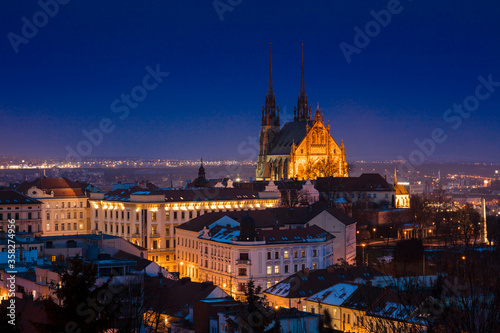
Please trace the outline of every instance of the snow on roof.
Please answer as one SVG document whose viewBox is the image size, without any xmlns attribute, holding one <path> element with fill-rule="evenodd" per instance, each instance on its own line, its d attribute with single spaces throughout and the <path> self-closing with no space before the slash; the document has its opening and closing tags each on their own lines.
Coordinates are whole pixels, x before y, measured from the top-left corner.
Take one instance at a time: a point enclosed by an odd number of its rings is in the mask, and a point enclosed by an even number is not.
<svg viewBox="0 0 500 333">
<path fill-rule="evenodd" d="M 345 283 L 339 283 L 320 292 L 306 299 L 310 301 L 319 302 L 323 304 L 334 305 L 340 305 L 359 287 L 356 285 Z"/>
</svg>

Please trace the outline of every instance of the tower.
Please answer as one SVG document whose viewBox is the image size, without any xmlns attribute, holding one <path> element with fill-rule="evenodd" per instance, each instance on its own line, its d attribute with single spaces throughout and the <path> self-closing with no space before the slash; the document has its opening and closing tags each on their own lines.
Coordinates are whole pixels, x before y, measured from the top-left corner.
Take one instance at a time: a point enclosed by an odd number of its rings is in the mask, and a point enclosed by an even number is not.
<svg viewBox="0 0 500 333">
<path fill-rule="evenodd" d="M 270 42 L 269 65 L 268 92 L 265 100 L 265 104 L 262 108 L 262 119 L 259 143 L 259 156 L 256 171 L 257 178 L 261 178 L 264 173 L 266 162 L 266 157 L 267 153 L 270 149 L 272 143 L 277 136 L 280 130 L 279 108 L 276 104 L 275 96 L 273 92 L 272 77 L 272 63 L 271 44 Z"/>
<path fill-rule="evenodd" d="M 302 52 L 301 75 L 301 84 L 300 93 L 298 98 L 297 105 L 294 109 L 294 121 L 298 121 L 311 120 L 311 108 L 308 104 L 308 100 L 305 91 L 304 67 L 304 60 L 303 43 L 302 45 Z"/>
</svg>

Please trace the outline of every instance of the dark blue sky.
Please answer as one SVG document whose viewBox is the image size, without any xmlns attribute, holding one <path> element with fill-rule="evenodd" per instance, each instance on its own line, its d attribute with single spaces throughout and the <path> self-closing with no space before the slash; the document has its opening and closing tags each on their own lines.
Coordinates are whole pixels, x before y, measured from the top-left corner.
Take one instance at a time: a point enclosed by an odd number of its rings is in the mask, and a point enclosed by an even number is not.
<svg viewBox="0 0 500 333">
<path fill-rule="evenodd" d="M 500 83 L 500 3 L 496 1 L 467 2 L 447 1 L 401 1 L 389 24 L 374 32 L 369 44 L 352 55 L 349 64 L 339 46 L 343 42 L 354 45 L 355 27 L 361 28 L 374 19 L 370 12 L 385 9 L 394 1 L 278 1 L 233 0 L 233 10 L 224 12 L 222 22 L 211 1 L 71 1 L 59 7 L 58 12 L 44 25 L 40 4 L 5 0 L 0 6 L 0 155 L 67 156 L 67 145 L 75 149 L 85 137 L 81 131 L 96 129 L 103 118 L 110 118 L 114 131 L 104 134 L 98 145 L 91 145 L 90 157 L 131 156 L 167 158 L 246 159 L 252 156 L 248 137 L 257 138 L 260 130 L 260 114 L 267 90 L 268 60 L 268 42 L 272 41 L 274 91 L 281 110 L 292 114 L 300 87 L 300 43 L 304 43 L 306 92 L 312 105 L 320 104 L 325 120 L 330 120 L 334 139 L 345 143 L 348 160 L 383 160 L 407 157 L 418 148 L 414 141 L 429 139 L 434 128 L 442 128 L 449 138 L 428 155 L 430 160 L 491 161 L 499 162 L 500 87 L 479 103 L 479 107 L 458 125 L 458 120 L 443 120 L 446 110 L 475 93 L 479 75 Z M 168 76 L 122 119 L 111 108 L 112 102 L 142 83 L 148 66 L 154 69 L 158 65 Z M 23 17 L 32 23 L 35 16 L 40 26 L 37 33 L 17 46 L 17 54 L 11 42 L 13 33 L 22 37 Z"/>
</svg>

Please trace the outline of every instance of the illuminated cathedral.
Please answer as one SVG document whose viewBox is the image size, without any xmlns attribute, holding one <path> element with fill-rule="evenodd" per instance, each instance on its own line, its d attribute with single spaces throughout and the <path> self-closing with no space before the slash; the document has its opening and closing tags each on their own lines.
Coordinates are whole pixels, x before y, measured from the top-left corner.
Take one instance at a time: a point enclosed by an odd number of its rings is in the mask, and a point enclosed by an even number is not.
<svg viewBox="0 0 500 333">
<path fill-rule="evenodd" d="M 270 179 L 275 180 L 292 179 L 315 179 L 319 177 L 348 177 L 345 149 L 343 143 L 339 146 L 331 136 L 329 123 L 325 125 L 321 112 L 318 106 L 313 117 L 305 91 L 304 76 L 304 57 L 302 49 L 301 83 L 300 92 L 297 103 L 294 109 L 294 121 L 286 123 L 282 128 L 280 124 L 280 112 L 273 92 L 272 79 L 272 62 L 270 49 L 269 66 L 269 77 L 268 92 L 262 111 L 262 120 L 259 144 L 259 155 L 256 170 L 256 180 Z"/>
</svg>

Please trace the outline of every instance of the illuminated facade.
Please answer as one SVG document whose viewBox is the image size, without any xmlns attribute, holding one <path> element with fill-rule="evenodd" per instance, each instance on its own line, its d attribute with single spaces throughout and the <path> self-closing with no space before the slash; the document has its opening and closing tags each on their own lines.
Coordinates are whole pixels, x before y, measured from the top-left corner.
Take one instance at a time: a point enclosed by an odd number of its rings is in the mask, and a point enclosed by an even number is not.
<svg viewBox="0 0 500 333">
<path fill-rule="evenodd" d="M 398 184 L 397 177 L 397 169 L 395 169 L 394 175 L 394 179 L 395 201 L 395 208 L 410 208 L 410 195 L 408 191 L 404 185 Z"/>
<path fill-rule="evenodd" d="M 176 256 L 175 228 L 183 223 L 209 212 L 241 211 L 262 209 L 277 206 L 279 199 L 279 192 L 260 192 L 252 190 L 229 188 L 204 189 L 160 190 L 147 190 L 136 187 L 131 189 L 120 189 L 106 193 L 92 193 L 90 198 L 91 210 L 92 229 L 104 233 L 122 237 L 131 242 L 148 250 L 148 259 L 156 262 L 161 266 L 170 271 L 178 271 Z"/>
<path fill-rule="evenodd" d="M 256 175 L 257 180 L 267 179 L 278 180 L 294 178 L 301 179 L 315 179 L 319 177 L 348 177 L 345 149 L 343 143 L 339 146 L 332 137 L 330 131 L 330 125 L 325 125 L 318 105 L 314 118 L 305 93 L 304 80 L 304 62 L 302 53 L 301 91 L 298 98 L 297 105 L 294 109 L 294 121 L 286 123 L 283 127 L 280 127 L 280 112 L 273 92 L 272 81 L 271 54 L 269 68 L 269 89 L 262 111 L 262 120 L 259 144 L 259 154 Z"/>
<path fill-rule="evenodd" d="M 62 178 L 40 178 L 32 182 L 25 182 L 20 185 L 17 190 L 32 198 L 34 198 L 42 202 L 41 222 L 43 235 L 55 236 L 60 235 L 84 234 L 90 232 L 88 199 L 80 185 L 64 177 Z"/>
<path fill-rule="evenodd" d="M 229 294 L 238 298 L 243 297 L 247 282 L 251 279 L 265 290 L 289 275 L 304 269 L 321 269 L 342 261 L 353 264 L 355 260 L 356 221 L 335 209 L 319 203 L 309 207 L 281 208 L 272 208 L 261 211 L 253 211 L 243 214 L 230 214 L 216 213 L 208 214 L 192 220 L 176 228 L 176 242 L 177 260 L 181 277 L 188 276 L 194 281 L 212 281 Z"/>
<path fill-rule="evenodd" d="M 2 190 L 0 193 L 0 232 L 8 232 L 10 223 L 9 220 L 15 220 L 14 224 L 16 233 L 20 232 L 39 233 L 41 232 L 41 209 L 42 203 L 35 199 L 33 199 L 13 190 Z M 7 246 L 4 247 L 5 252 L 7 252 Z"/>
</svg>

